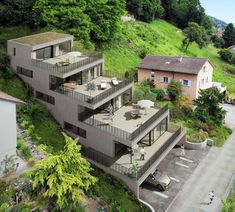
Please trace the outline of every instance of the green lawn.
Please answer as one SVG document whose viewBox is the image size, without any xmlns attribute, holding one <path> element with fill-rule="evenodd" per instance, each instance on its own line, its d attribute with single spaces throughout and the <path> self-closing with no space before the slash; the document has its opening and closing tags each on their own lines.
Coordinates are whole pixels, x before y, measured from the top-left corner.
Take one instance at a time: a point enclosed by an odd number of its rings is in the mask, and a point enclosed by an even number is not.
<svg viewBox="0 0 235 212">
<path fill-rule="evenodd" d="M 231 94 L 235 94 L 235 76 L 232 77 L 224 73 L 224 70 L 229 69 L 235 72 L 235 67 L 224 62 L 218 57 L 217 52 L 218 50 L 211 45 L 210 44 L 207 48 L 199 49 L 196 44 L 190 45 L 190 46 L 187 52 L 182 51 L 181 47 L 181 43 L 184 37 L 182 31 L 165 21 L 161 20 L 158 20 L 148 24 L 141 22 L 127 22 L 122 24 L 122 29 L 120 33 L 120 37 L 112 42 L 112 43 L 103 47 L 104 54 L 105 58 L 105 69 L 109 71 L 113 71 L 119 73 L 123 73 L 126 71 L 131 71 L 135 70 L 138 64 L 140 63 L 143 52 L 154 55 L 166 55 L 179 56 L 177 55 L 196 57 L 202 57 L 209 58 L 214 66 L 214 73 L 213 80 L 222 82 L 223 86 L 227 86 L 228 90 Z"/>
</svg>

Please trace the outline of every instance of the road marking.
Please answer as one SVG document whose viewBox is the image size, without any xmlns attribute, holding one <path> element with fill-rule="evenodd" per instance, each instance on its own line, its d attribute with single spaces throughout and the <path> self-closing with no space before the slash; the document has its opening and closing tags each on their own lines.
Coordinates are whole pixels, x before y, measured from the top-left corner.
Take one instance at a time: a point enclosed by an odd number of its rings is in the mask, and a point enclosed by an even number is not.
<svg viewBox="0 0 235 212">
<path fill-rule="evenodd" d="M 176 163 L 176 164 L 185 168 L 190 168 L 190 167 L 184 164 L 177 162 Z"/>
<path fill-rule="evenodd" d="M 153 193 L 158 195 L 166 199 L 168 198 L 168 196 L 160 192 L 154 191 L 153 192 Z"/>
<path fill-rule="evenodd" d="M 182 157 L 180 157 L 180 159 L 188 162 L 193 163 L 193 161 L 189 159 Z"/>
<path fill-rule="evenodd" d="M 173 177 L 169 177 L 172 181 L 179 182 L 181 181 Z"/>
</svg>

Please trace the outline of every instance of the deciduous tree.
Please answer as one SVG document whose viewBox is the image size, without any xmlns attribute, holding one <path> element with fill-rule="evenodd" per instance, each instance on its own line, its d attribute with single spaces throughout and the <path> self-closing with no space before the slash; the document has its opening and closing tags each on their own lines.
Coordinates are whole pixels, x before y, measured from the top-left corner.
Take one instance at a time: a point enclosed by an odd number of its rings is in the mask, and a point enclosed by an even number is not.
<svg viewBox="0 0 235 212">
<path fill-rule="evenodd" d="M 125 0 L 105 0 L 107 1 L 99 0 L 94 1 L 92 0 L 75 0 L 71 1 L 61 0 L 36 0 L 36 3 L 34 9 L 42 14 L 43 19 L 49 26 L 66 31 L 72 34 L 77 38 L 82 40 L 87 44 L 91 39 L 97 42 L 101 42 L 111 40 L 116 32 L 118 31 L 121 16 L 124 12 L 125 6 Z"/>
<path fill-rule="evenodd" d="M 191 22 L 188 27 L 183 30 L 185 31 L 183 31 L 186 37 L 182 42 L 182 47 L 186 50 L 187 50 L 190 44 L 194 42 L 198 44 L 199 48 L 201 48 L 206 47 L 209 41 L 209 39 L 207 35 L 206 31 L 204 27 L 200 26 L 196 23 Z"/>
<path fill-rule="evenodd" d="M 167 89 L 167 91 L 169 98 L 173 101 L 179 100 L 178 99 L 181 93 L 181 83 L 177 81 L 173 80 L 168 84 Z"/>
</svg>

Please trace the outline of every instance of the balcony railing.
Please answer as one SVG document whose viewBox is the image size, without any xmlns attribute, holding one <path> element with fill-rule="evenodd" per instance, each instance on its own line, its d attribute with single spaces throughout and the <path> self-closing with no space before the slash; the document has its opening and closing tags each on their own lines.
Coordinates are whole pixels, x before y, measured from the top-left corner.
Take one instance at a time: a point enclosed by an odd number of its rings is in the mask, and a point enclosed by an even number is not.
<svg viewBox="0 0 235 212">
<path fill-rule="evenodd" d="M 90 104 L 95 104 L 109 96 L 116 92 L 125 87 L 131 83 L 132 83 L 132 80 L 128 80 L 130 79 L 122 81 L 119 84 L 110 88 L 105 91 L 104 91 L 98 95 L 94 97 L 90 97 L 89 95 L 84 95 L 86 94 L 79 93 L 79 91 L 75 91 L 70 89 L 68 89 L 62 86 L 60 86 L 54 90 L 57 92 L 68 96 L 69 96 L 77 100 L 89 103 Z"/>
<path fill-rule="evenodd" d="M 135 180 L 136 180 L 140 179 L 143 175 L 155 162 L 167 149 L 174 140 L 181 134 L 183 128 L 179 128 L 179 129 L 172 134 L 172 135 L 155 153 L 140 169 L 136 169 L 132 168 L 133 167 L 128 168 L 120 164 L 115 163 L 112 162 L 112 158 L 110 158 L 102 153 L 96 151 L 90 148 L 85 149 L 83 153 L 83 155 L 89 159 L 90 159 L 101 164 L 114 170 L 119 173 L 123 174 Z"/>
<path fill-rule="evenodd" d="M 99 54 L 92 55 L 87 58 L 84 59 L 75 63 L 72 63 L 68 65 L 64 66 L 58 66 L 54 64 L 47 63 L 36 59 L 32 59 L 32 64 L 35 66 L 45 70 L 51 71 L 57 73 L 61 73 L 63 74 L 77 69 L 94 62 L 99 60 L 103 58 L 103 55 L 99 53 Z"/>
<path fill-rule="evenodd" d="M 174 134 L 172 134 L 170 138 L 162 145 L 148 161 L 139 169 L 136 175 L 137 180 L 138 179 L 148 170 L 161 155 L 177 137 L 181 134 L 182 130 L 182 129 L 180 126 L 177 131 L 174 132 Z"/>
<path fill-rule="evenodd" d="M 84 120 L 82 121 L 85 123 L 91 125 L 104 131 L 108 133 L 124 140 L 132 141 L 133 140 L 146 130 L 149 126 L 153 124 L 159 117 L 165 113 L 168 109 L 167 107 L 164 107 L 159 110 L 149 119 L 145 122 L 132 133 L 127 132 L 123 130 L 112 126 L 103 122 L 99 121 L 95 119 L 91 116 L 91 113 L 87 114 L 88 115 L 84 118 L 80 118 L 80 121 Z"/>
<path fill-rule="evenodd" d="M 162 115 L 168 110 L 168 107 L 166 106 L 162 108 L 145 122 L 138 128 L 132 133 L 131 134 L 129 140 L 133 140 L 134 139 L 138 136 L 152 124 Z"/>
</svg>

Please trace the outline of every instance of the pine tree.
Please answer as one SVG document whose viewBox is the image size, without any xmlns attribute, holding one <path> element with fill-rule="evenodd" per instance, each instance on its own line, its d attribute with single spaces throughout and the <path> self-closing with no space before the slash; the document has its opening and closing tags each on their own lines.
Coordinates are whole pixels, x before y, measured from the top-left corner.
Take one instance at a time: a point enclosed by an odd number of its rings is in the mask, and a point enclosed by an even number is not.
<svg viewBox="0 0 235 212">
<path fill-rule="evenodd" d="M 229 23 L 225 29 L 223 36 L 223 38 L 225 42 L 224 46 L 225 48 L 229 47 L 233 45 L 235 45 L 235 29 L 232 23 L 230 23 L 230 25 Z"/>
<path fill-rule="evenodd" d="M 84 201 L 84 192 L 88 190 L 91 186 L 95 184 L 96 178 L 89 173 L 91 170 L 90 166 L 86 159 L 82 158 L 80 152 L 81 146 L 77 145 L 75 141 L 69 137 L 64 134 L 66 142 L 66 144 L 63 151 L 62 151 L 57 155 L 53 155 L 41 161 L 30 174 L 30 175 L 34 181 L 33 188 L 43 192 L 43 196 L 47 201 L 48 199 L 51 203 L 55 203 L 56 208 L 61 209 L 67 209 L 72 207 L 74 208 L 78 207 L 80 203 Z"/>
</svg>

